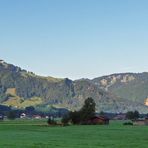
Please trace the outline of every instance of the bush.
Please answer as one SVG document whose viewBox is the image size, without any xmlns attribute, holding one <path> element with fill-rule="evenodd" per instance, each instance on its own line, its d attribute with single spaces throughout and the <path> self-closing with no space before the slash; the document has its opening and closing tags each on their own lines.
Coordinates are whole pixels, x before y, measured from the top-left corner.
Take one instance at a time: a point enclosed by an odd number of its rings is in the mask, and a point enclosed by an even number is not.
<svg viewBox="0 0 148 148">
<path fill-rule="evenodd" d="M 133 123 L 131 122 L 127 122 L 123 123 L 123 125 L 133 125 Z"/>
</svg>

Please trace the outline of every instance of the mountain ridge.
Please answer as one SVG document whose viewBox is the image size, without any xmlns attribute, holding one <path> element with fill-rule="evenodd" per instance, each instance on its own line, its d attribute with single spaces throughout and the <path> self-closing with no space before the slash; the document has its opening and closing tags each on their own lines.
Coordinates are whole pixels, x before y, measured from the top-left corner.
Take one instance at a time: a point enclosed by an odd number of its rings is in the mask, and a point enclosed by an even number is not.
<svg viewBox="0 0 148 148">
<path fill-rule="evenodd" d="M 4 62 L 0 62 L 0 103 L 4 105 L 13 106 L 17 108 L 21 108 L 29 106 L 34 106 L 38 108 L 48 108 L 52 106 L 57 107 L 66 108 L 70 110 L 76 110 L 80 109 L 84 102 L 87 97 L 91 97 L 95 100 L 96 104 L 96 111 L 113 112 L 125 112 L 130 110 L 134 110 L 138 109 L 141 112 L 147 112 L 147 106 L 145 106 L 143 102 L 132 100 L 128 98 L 119 95 L 115 90 L 115 86 L 119 83 L 115 82 L 115 78 L 112 78 L 112 75 L 110 75 L 112 84 L 112 86 L 108 86 L 108 82 L 106 85 L 109 89 L 108 91 L 102 84 L 102 78 L 104 79 L 104 84 L 110 78 L 108 77 L 101 77 L 90 80 L 91 79 L 82 79 L 73 81 L 67 78 L 61 79 L 50 77 L 38 76 L 31 72 L 29 72 L 11 64 L 9 64 L 3 61 Z M 125 76 L 128 77 L 121 80 L 125 81 L 128 80 L 132 81 L 133 77 L 129 77 Z M 120 74 L 115 74 L 118 75 Z"/>
</svg>

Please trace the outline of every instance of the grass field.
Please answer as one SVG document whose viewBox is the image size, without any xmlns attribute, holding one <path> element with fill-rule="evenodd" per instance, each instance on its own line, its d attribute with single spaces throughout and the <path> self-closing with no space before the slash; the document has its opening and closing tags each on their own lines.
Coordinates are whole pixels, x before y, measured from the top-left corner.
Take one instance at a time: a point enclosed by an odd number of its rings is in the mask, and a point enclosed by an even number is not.
<svg viewBox="0 0 148 148">
<path fill-rule="evenodd" d="M 29 121 L 25 120 L 27 121 L 8 121 L 0 122 L 0 148 L 148 148 L 148 127 L 146 126 L 123 126 L 121 122 L 113 122 L 113 120 L 109 126 L 77 126 L 57 127 L 53 127 L 43 126 L 47 124 L 46 123 L 45 121 Z"/>
</svg>

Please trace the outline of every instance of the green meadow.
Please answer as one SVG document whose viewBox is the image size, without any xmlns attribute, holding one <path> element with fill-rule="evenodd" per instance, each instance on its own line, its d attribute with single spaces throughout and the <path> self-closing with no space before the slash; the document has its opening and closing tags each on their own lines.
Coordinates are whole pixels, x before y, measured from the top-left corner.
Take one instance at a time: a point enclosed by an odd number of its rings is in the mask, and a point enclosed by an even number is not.
<svg viewBox="0 0 148 148">
<path fill-rule="evenodd" d="M 29 121 L 30 120 L 26 121 L 21 120 L 23 121 L 6 121 L 0 122 L 0 148 L 147 148 L 148 146 L 148 126 L 126 126 L 122 125 L 122 122 L 116 121 L 111 121 L 110 125 L 104 126 L 106 125 L 101 125 L 90 126 L 86 125 L 82 126 L 65 126 L 67 127 L 53 126 L 54 127 L 47 126 L 46 121 L 35 120 Z"/>
</svg>

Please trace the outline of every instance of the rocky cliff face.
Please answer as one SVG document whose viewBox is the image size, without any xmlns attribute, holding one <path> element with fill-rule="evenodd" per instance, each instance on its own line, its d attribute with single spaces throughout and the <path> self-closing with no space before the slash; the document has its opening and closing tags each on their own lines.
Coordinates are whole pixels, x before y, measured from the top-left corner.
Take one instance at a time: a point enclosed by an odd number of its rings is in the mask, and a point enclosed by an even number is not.
<svg viewBox="0 0 148 148">
<path fill-rule="evenodd" d="M 111 87 L 115 85 L 120 83 L 121 84 L 125 84 L 135 80 L 137 78 L 133 75 L 135 74 L 126 73 L 124 74 L 115 74 L 107 76 L 96 78 L 91 81 L 93 82 L 100 87 L 107 90 Z"/>
<path fill-rule="evenodd" d="M 146 73 L 131 73 L 119 74 L 115 74 L 107 76 L 96 78 L 92 80 L 92 82 L 101 88 L 105 90 L 123 98 L 125 98 L 129 100 L 135 101 L 140 103 L 145 104 L 145 99 L 148 95 L 148 73 L 144 72 Z"/>
</svg>

